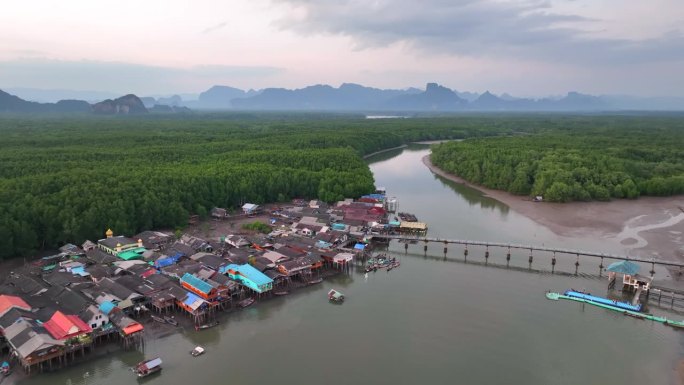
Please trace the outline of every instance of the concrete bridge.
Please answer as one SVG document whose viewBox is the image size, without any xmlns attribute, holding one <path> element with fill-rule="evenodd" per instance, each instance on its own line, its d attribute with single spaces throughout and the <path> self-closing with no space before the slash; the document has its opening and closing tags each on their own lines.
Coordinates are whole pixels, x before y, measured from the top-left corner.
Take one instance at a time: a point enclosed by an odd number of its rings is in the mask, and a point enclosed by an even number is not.
<svg viewBox="0 0 684 385">
<path fill-rule="evenodd" d="M 447 253 L 449 244 L 461 245 L 465 246 L 464 254 L 467 258 L 468 252 L 468 246 L 481 246 L 486 248 L 485 254 L 485 258 L 489 258 L 489 248 L 500 248 L 507 249 L 507 261 L 510 261 L 511 249 L 529 251 L 529 260 L 530 266 L 533 261 L 533 252 L 547 252 L 553 254 L 552 261 L 552 268 L 556 264 L 556 254 L 576 257 L 575 267 L 579 266 L 579 256 L 600 259 L 602 269 L 604 259 L 617 260 L 627 260 L 640 263 L 651 264 L 651 276 L 655 273 L 654 269 L 656 265 L 667 267 L 684 268 L 684 263 L 680 262 L 655 259 L 651 258 L 636 257 L 591 251 L 559 248 L 534 245 L 530 245 L 507 243 L 449 239 L 408 235 L 371 234 L 371 239 L 380 241 L 385 240 L 396 240 L 405 243 L 405 248 L 407 251 L 410 243 L 423 243 L 423 249 L 426 254 L 430 243 L 443 245 L 443 253 Z"/>
</svg>

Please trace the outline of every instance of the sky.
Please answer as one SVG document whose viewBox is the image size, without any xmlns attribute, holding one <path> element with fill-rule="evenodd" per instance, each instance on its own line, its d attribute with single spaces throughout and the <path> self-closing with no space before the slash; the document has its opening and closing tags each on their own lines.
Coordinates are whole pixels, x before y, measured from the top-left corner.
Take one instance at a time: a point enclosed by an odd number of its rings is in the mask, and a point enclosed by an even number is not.
<svg viewBox="0 0 684 385">
<path fill-rule="evenodd" d="M 684 96 L 684 1 L 680 0 L 223 0 L 120 0 L 113 2 L 86 0 L 25 0 L 4 2 L 0 17 L 0 89 L 16 87 L 83 90 L 158 95 L 201 92 L 214 85 L 228 85 L 244 89 L 272 87 L 299 88 L 315 84 L 338 86 L 346 81 L 381 88 L 424 87 L 426 82 L 435 82 L 460 91 L 510 93 L 519 96 L 560 95 L 572 90 L 594 94 L 625 94 L 643 96 Z"/>
</svg>

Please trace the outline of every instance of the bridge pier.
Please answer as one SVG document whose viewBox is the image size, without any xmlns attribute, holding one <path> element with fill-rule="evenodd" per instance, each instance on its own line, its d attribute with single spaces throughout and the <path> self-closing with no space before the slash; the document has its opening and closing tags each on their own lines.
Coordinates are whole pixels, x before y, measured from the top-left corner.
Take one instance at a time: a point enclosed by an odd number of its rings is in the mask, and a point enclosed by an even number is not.
<svg viewBox="0 0 684 385">
<path fill-rule="evenodd" d="M 485 265 L 489 264 L 488 263 L 489 254 L 488 245 L 486 246 L 485 257 Z"/>
<path fill-rule="evenodd" d="M 468 245 L 466 242 L 465 246 L 464 255 L 464 261 L 467 262 L 468 250 Z"/>
<path fill-rule="evenodd" d="M 533 261 L 532 249 L 530 249 L 530 254 L 528 260 L 529 266 L 528 264 L 528 269 L 531 270 Z"/>
<path fill-rule="evenodd" d="M 509 265 L 511 257 L 511 249 L 509 245 L 506 257 L 506 265 L 508 269 Z"/>
<path fill-rule="evenodd" d="M 602 275 L 602 271 L 604 267 L 603 262 L 604 262 L 604 258 L 602 255 L 599 267 L 599 277 L 603 276 Z"/>
<path fill-rule="evenodd" d="M 553 253 L 553 256 L 551 261 L 552 267 L 552 274 L 555 274 L 556 257 L 555 252 L 553 252 Z"/>
<path fill-rule="evenodd" d="M 579 261 L 579 254 L 577 254 L 576 257 L 577 258 L 575 264 L 575 275 L 578 275 L 578 269 L 580 264 Z"/>
</svg>

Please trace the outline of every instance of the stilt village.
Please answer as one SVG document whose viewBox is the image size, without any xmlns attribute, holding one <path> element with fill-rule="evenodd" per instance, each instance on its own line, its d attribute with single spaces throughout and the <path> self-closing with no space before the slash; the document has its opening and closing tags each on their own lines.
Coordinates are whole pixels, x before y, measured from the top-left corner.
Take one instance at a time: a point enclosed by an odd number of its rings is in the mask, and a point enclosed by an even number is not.
<svg viewBox="0 0 684 385">
<path fill-rule="evenodd" d="M 287 205 L 262 207 L 255 204 L 245 204 L 238 213 L 229 215 L 227 209 L 213 208 L 210 222 L 226 222 L 236 219 L 265 218 L 272 231 L 268 234 L 240 231 L 210 239 L 187 233 L 170 233 L 152 230 L 129 236 L 117 234 L 115 228 L 103 230 L 103 238 L 76 245 L 68 244 L 60 248 L 58 254 L 45 257 L 3 273 L 0 288 L 0 360 L 27 374 L 58 369 L 97 354 L 97 349 L 113 348 L 144 350 L 146 331 L 160 324 L 200 332 L 219 323 L 220 315 L 284 295 L 317 283 L 330 276 L 351 271 L 355 261 L 365 261 L 370 258 L 371 234 L 424 233 L 428 227 L 409 214 L 396 213 L 396 199 L 387 197 L 383 188 L 357 200 L 348 199 L 331 205 L 318 201 L 296 200 Z"/>
</svg>

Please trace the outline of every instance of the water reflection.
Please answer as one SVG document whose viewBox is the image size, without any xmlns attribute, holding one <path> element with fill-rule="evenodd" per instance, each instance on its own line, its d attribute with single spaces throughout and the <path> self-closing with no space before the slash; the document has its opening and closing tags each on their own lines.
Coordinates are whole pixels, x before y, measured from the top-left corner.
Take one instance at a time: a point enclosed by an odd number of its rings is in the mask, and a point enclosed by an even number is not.
<svg viewBox="0 0 684 385">
<path fill-rule="evenodd" d="M 502 218 L 506 218 L 510 208 L 505 204 L 485 195 L 485 194 L 478 190 L 465 185 L 465 184 L 455 182 L 433 173 L 435 179 L 441 182 L 443 185 L 448 187 L 459 195 L 464 199 L 472 206 L 478 206 L 483 209 L 488 209 L 500 213 Z"/>
</svg>

